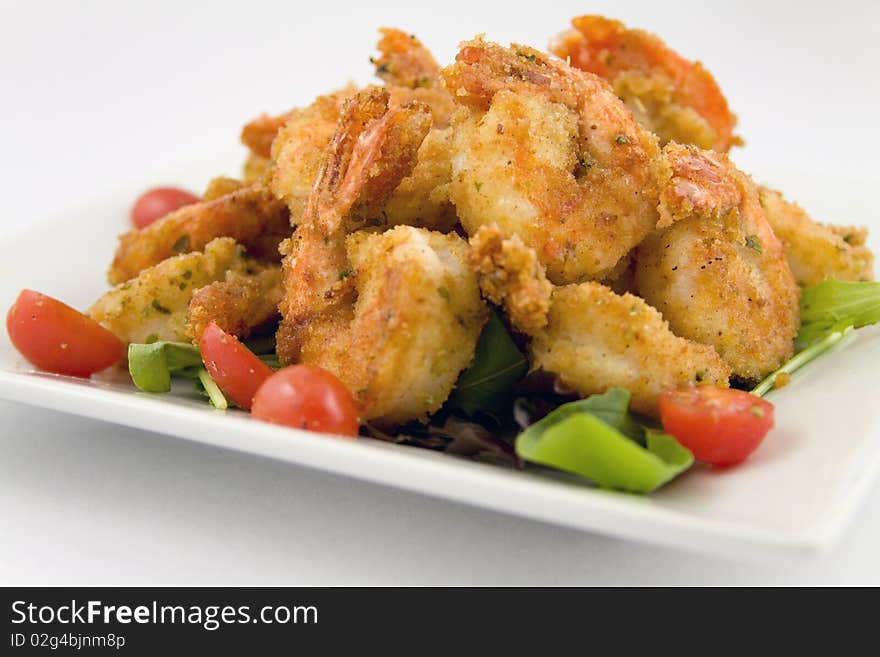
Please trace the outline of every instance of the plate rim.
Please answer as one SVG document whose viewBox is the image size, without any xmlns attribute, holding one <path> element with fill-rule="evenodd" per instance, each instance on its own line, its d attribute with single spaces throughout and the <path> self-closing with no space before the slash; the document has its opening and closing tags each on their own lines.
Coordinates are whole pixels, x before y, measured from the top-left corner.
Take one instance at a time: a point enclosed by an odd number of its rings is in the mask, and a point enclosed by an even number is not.
<svg viewBox="0 0 880 657">
<path fill-rule="evenodd" d="M 874 450 L 868 466 L 860 469 L 863 475 L 843 490 L 818 519 L 806 527 L 783 532 L 752 527 L 735 522 L 693 517 L 682 511 L 652 506 L 650 498 L 555 481 L 425 450 L 373 440 L 348 440 L 260 422 L 236 411 L 228 412 L 169 402 L 160 395 L 110 388 L 89 381 L 75 382 L 66 377 L 39 372 L 0 369 L 0 399 L 11 401 L 147 431 L 340 475 L 540 522 L 650 544 L 730 557 L 765 560 L 816 556 L 827 552 L 837 541 L 859 507 L 880 466 L 880 450 Z M 445 485 L 463 481 L 480 495 L 468 495 Z M 228 438 L 238 429 L 247 434 L 247 446 Z M 383 468 L 358 467 L 382 463 Z M 512 502 L 523 502 L 523 506 L 514 509 Z M 572 514 L 571 509 L 589 513 Z"/>
</svg>

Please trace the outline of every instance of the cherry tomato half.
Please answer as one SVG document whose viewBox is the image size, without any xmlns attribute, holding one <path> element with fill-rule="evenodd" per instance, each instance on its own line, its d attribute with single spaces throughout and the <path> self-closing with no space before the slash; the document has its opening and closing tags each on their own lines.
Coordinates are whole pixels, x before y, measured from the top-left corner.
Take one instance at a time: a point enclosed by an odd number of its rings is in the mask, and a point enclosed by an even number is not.
<svg viewBox="0 0 880 657">
<path fill-rule="evenodd" d="M 131 221 L 139 229 L 147 226 L 159 219 L 183 206 L 198 202 L 202 199 L 186 190 L 175 188 L 163 187 L 148 190 L 137 199 L 131 210 Z"/>
<path fill-rule="evenodd" d="M 227 334 L 212 320 L 203 332 L 199 344 L 204 364 L 210 375 L 226 396 L 242 409 L 250 410 L 257 390 L 273 373 L 272 369 L 264 363 L 234 336 Z"/>
<path fill-rule="evenodd" d="M 720 388 L 706 385 L 666 391 L 661 394 L 659 403 L 661 420 L 664 429 L 692 452 L 697 460 L 716 465 L 730 465 L 743 461 L 757 448 L 774 424 L 774 406 L 765 400 L 741 390 Z"/>
<path fill-rule="evenodd" d="M 7 314 L 7 332 L 14 346 L 26 359 L 38 368 L 55 373 L 87 377 L 112 365 L 121 359 L 125 352 L 125 344 L 112 333 L 92 319 L 67 305 L 49 296 L 30 290 L 24 289 Z"/>
<path fill-rule="evenodd" d="M 354 437 L 358 432 L 359 423 L 356 404 L 349 390 L 337 377 L 321 368 L 307 365 L 293 365 L 275 372 L 257 391 L 252 410 L 253 415 L 268 422 L 325 433 L 331 433 Z"/>
</svg>

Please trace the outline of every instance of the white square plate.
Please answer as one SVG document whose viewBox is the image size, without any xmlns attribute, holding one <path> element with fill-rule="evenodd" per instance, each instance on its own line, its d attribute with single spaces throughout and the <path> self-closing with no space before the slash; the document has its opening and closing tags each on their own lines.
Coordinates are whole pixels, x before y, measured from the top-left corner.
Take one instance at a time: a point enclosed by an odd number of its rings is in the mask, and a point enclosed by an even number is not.
<svg viewBox="0 0 880 657">
<path fill-rule="evenodd" d="M 649 498 L 604 491 L 571 482 L 464 460 L 443 454 L 366 439 L 352 442 L 261 423 L 238 411 L 217 412 L 204 403 L 183 397 L 142 394 L 130 386 L 71 379 L 32 372 L 5 338 L 0 339 L 0 397 L 286 461 L 565 526 L 665 545 L 744 556 L 787 555 L 812 552 L 832 544 L 862 499 L 880 461 L 880 329 L 859 330 L 849 343 L 796 375 L 791 385 L 772 396 L 777 408 L 777 427 L 748 462 L 725 471 L 698 466 Z M 104 275 L 115 245 L 115 235 L 125 229 L 129 205 L 140 191 L 158 182 L 155 178 L 106 195 L 2 240 L 3 275 L 0 279 L 0 307 L 8 309 L 21 287 L 37 289 L 83 309 L 106 288 Z M 880 227 L 871 215 L 870 186 L 853 180 L 830 180 L 789 172 L 764 172 L 764 178 L 786 189 L 794 197 L 821 188 L 823 196 L 804 199 L 816 215 L 837 223 L 870 225 L 876 237 Z M 217 169 L 216 161 L 173 172 L 165 180 L 183 183 L 200 182 L 200 175 Z"/>
</svg>

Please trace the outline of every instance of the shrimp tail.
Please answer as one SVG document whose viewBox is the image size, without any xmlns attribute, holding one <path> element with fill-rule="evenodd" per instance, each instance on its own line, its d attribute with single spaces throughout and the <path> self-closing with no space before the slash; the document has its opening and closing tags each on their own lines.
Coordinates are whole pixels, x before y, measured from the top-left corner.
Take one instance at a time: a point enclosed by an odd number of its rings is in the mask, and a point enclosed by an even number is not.
<svg viewBox="0 0 880 657">
<path fill-rule="evenodd" d="M 347 234 L 370 223 L 403 178 L 410 174 L 416 163 L 418 150 L 431 125 L 430 110 L 423 104 L 414 102 L 392 107 L 388 91 L 371 87 L 346 102 L 335 133 L 328 146 L 298 227 L 291 240 L 283 246 L 286 256 L 283 264 L 286 294 L 280 305 L 283 321 L 279 333 L 278 355 L 286 362 L 295 359 L 299 351 L 297 334 L 315 318 L 328 316 L 350 305 L 356 287 L 345 250 L 345 238 Z"/>
</svg>

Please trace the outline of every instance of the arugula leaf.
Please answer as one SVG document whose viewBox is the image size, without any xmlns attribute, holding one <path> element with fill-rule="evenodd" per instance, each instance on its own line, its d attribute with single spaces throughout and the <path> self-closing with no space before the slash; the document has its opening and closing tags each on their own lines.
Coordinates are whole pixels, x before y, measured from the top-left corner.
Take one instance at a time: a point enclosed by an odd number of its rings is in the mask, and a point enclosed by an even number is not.
<svg viewBox="0 0 880 657">
<path fill-rule="evenodd" d="M 563 405 L 524 431 L 517 437 L 515 446 L 517 455 L 526 460 L 589 478 L 602 487 L 640 493 L 652 492 L 691 466 L 694 460 L 691 452 L 679 444 L 672 436 L 641 426 L 627 411 L 631 395 L 627 390 L 616 388 L 606 393 Z M 638 444 L 643 439 L 646 446 Z"/>
<path fill-rule="evenodd" d="M 510 393 L 513 387 L 526 373 L 528 369 L 527 361 L 511 338 L 497 314 L 493 311 L 478 340 L 474 358 L 470 366 L 462 372 L 448 403 L 450 407 L 459 409 L 471 417 L 480 411 L 491 413 L 510 398 Z"/>
<path fill-rule="evenodd" d="M 171 386 L 171 374 L 178 374 L 193 377 L 202 366 L 200 351 L 190 343 L 158 341 L 148 344 L 130 344 L 128 350 L 129 372 L 134 383 L 140 389 L 147 392 L 161 393 L 169 391 Z"/>
<path fill-rule="evenodd" d="M 220 410 L 224 410 L 228 408 L 228 404 L 226 399 L 219 387 L 213 380 L 208 372 L 205 368 L 200 368 L 197 380 L 206 396 L 207 396 L 214 407 Z"/>
<path fill-rule="evenodd" d="M 849 327 L 858 328 L 880 322 L 880 282 L 859 282 L 827 280 L 822 283 L 804 290 L 801 297 L 800 307 L 801 317 L 801 329 L 796 339 L 799 345 L 807 346 L 833 332 L 842 331 Z"/>
<path fill-rule="evenodd" d="M 880 282 L 855 282 L 830 279 L 803 290 L 800 304 L 801 328 L 794 342 L 799 351 L 788 361 L 761 381 L 751 392 L 760 397 L 772 390 L 778 377 L 782 374 L 791 374 L 827 351 L 855 329 L 880 322 Z"/>
</svg>

